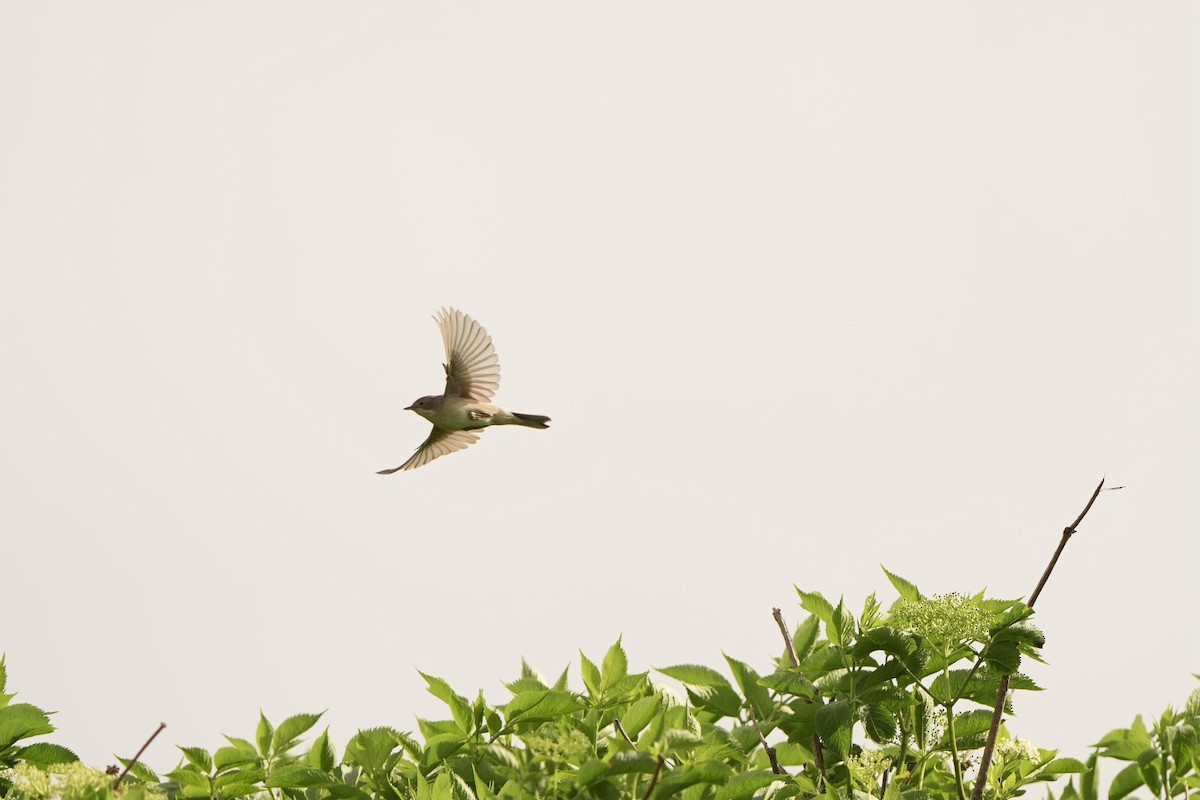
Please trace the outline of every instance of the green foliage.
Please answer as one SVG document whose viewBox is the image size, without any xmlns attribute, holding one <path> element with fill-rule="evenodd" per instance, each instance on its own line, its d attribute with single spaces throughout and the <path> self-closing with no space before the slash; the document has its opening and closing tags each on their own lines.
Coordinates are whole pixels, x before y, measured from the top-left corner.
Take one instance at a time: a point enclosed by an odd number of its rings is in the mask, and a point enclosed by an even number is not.
<svg viewBox="0 0 1200 800">
<path fill-rule="evenodd" d="M 7 693 L 7 671 L 5 655 L 0 655 L 0 797 L 7 796 L 12 787 L 13 768 L 24 762 L 35 767 L 46 767 L 78 761 L 78 757 L 65 747 L 47 743 L 21 744 L 25 740 L 51 733 L 54 729 L 50 722 L 48 713 L 37 707 L 29 704 L 11 702 L 16 695 Z"/>
<path fill-rule="evenodd" d="M 1200 689 L 1195 689 L 1181 710 L 1168 707 L 1148 728 L 1141 714 L 1137 716 L 1130 727 L 1111 731 L 1096 744 L 1097 752 L 1090 761 L 1094 764 L 1097 756 L 1127 763 L 1113 778 L 1108 794 L 1109 800 L 1119 800 L 1134 791 L 1145 787 L 1153 796 L 1164 799 L 1181 796 L 1190 796 L 1200 790 Z M 1081 786 L 1085 799 L 1096 800 L 1095 782 Z"/>
<path fill-rule="evenodd" d="M 809 615 L 795 627 L 787 649 L 764 672 L 727 653 L 722 668 L 682 663 L 634 673 L 620 638 L 597 660 L 581 652 L 575 690 L 566 671 L 550 684 L 525 662 L 500 703 L 463 695 L 438 676 L 420 673 L 429 691 L 446 709 L 439 719 L 418 719 L 415 734 L 385 727 L 360 730 L 338 755 L 325 728 L 312 737 L 322 713 L 297 714 L 274 724 L 262 712 L 250 738 L 229 737 L 214 750 L 184 745 L 177 767 L 161 776 L 142 763 L 121 762 L 130 770 L 118 793 L 133 800 L 269 800 L 427 800 L 679 798 L 686 800 L 815 797 L 902 800 L 965 799 L 992 721 L 992 706 L 1005 675 L 1014 689 L 1038 690 L 1019 670 L 1024 658 L 1037 658 L 1044 639 L 1022 602 L 956 594 L 928 597 L 902 577 L 886 573 L 900 597 L 887 610 L 871 595 L 858 613 L 815 592 L 799 591 L 800 605 Z M 1079 774 L 1063 791 L 1062 798 L 1096 800 L 1096 757 L 1129 761 L 1114 781 L 1110 800 L 1143 786 L 1164 799 L 1197 790 L 1200 698 L 1197 691 L 1182 712 L 1169 711 L 1149 728 L 1140 720 L 1103 738 L 1087 765 L 1013 738 L 1002 728 L 985 784 L 988 800 L 1020 797 L 1031 785 Z M 114 800 L 113 778 L 82 766 L 55 766 L 75 756 L 54 744 L 17 742 L 52 731 L 45 713 L 4 696 L 4 661 L 0 663 L 0 764 L 0 795 L 25 800 Z M 683 693 L 650 679 L 680 684 Z"/>
</svg>

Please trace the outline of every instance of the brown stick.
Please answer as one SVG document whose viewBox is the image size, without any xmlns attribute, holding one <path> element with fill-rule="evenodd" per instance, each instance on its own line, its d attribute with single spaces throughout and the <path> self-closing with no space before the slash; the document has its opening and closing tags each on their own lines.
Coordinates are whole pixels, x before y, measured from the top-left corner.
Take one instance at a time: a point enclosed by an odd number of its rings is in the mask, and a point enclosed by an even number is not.
<svg viewBox="0 0 1200 800">
<path fill-rule="evenodd" d="M 780 608 L 772 608 L 773 616 L 779 628 L 786 645 L 786 649 L 793 666 L 795 667 L 799 666 L 799 660 L 795 648 L 793 639 L 782 616 Z"/>
<path fill-rule="evenodd" d="M 113 791 L 118 790 L 124 778 L 129 772 L 133 764 L 137 763 L 142 755 L 156 737 L 166 727 L 166 723 L 160 723 L 160 725 L 150 736 L 138 751 L 132 760 L 126 765 L 124 769 L 116 779 L 113 785 Z"/>
<path fill-rule="evenodd" d="M 637 746 L 627 733 L 618 719 L 614 719 L 614 726 L 616 730 L 635 751 L 637 750 Z"/>
<path fill-rule="evenodd" d="M 753 724 L 762 745 L 768 756 L 774 774 L 783 775 L 790 774 L 778 763 L 776 748 L 770 746 L 765 737 L 760 726 L 755 712 L 752 706 L 749 706 L 749 713 Z"/>
<path fill-rule="evenodd" d="M 795 650 L 793 639 L 783 618 L 780 608 L 772 608 L 773 616 L 779 628 L 785 642 L 787 651 L 793 666 L 798 668 L 799 664 L 798 655 Z M 818 772 L 818 787 L 822 788 L 825 769 L 821 742 L 819 736 L 814 733 L 811 742 L 814 759 L 814 764 Z M 772 756 L 773 767 L 775 764 L 774 757 Z M 769 756 L 773 755 L 769 751 Z"/>
<path fill-rule="evenodd" d="M 660 774 L 665 762 L 665 757 L 659 754 L 657 761 L 657 765 L 654 773 L 653 773 L 651 781 L 647 789 L 642 798 L 642 800 L 649 800 L 650 797 L 657 783 Z"/>
<path fill-rule="evenodd" d="M 991 725 L 981 758 L 976 781 L 972 793 L 972 800 L 981 800 L 1003 716 L 1005 702 L 1010 682 L 1010 675 L 1005 675 L 1001 679 Z M 1064 529 L 1058 545 L 1030 598 L 1027 604 L 1031 609 L 1049 578 L 1057 562 L 1067 543 L 1091 508 L 1104 486 L 1104 479 L 1102 478 L 1086 505 L 1074 521 Z"/>
</svg>

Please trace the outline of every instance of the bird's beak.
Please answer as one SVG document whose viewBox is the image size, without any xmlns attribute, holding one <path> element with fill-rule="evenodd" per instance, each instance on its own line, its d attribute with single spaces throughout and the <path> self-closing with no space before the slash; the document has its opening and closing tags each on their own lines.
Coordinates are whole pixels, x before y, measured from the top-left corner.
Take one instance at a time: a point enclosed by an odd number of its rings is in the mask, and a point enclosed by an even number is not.
<svg viewBox="0 0 1200 800">
<path fill-rule="evenodd" d="M 413 410 L 414 407 L 410 405 L 410 406 L 404 408 L 403 410 Z"/>
</svg>

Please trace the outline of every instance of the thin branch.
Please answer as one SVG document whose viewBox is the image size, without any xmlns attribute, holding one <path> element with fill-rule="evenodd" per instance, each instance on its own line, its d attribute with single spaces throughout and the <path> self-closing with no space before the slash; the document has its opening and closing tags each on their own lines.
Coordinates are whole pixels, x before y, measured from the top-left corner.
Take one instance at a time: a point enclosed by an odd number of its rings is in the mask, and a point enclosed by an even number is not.
<svg viewBox="0 0 1200 800">
<path fill-rule="evenodd" d="M 125 765 L 124 769 L 116 779 L 113 785 L 113 791 L 118 790 L 124 778 L 129 772 L 132 766 L 139 761 L 142 755 L 153 741 L 166 726 L 166 723 L 160 723 L 160 725 L 150 736 L 138 751 L 131 761 Z"/>
<path fill-rule="evenodd" d="M 616 730 L 634 750 L 637 750 L 637 746 L 627 733 L 619 720 L 615 719 L 613 723 Z"/>
<path fill-rule="evenodd" d="M 783 619 L 780 608 L 773 608 L 773 616 L 779 628 L 786 645 L 787 652 L 794 668 L 799 666 L 799 659 L 794 646 L 793 637 L 789 634 L 787 625 Z M 813 734 L 811 742 L 814 759 L 814 764 L 818 772 L 818 787 L 822 787 L 825 771 L 821 741 L 818 735 Z"/>
<path fill-rule="evenodd" d="M 649 785 L 646 791 L 642 797 L 642 800 L 649 800 L 650 797 L 656 785 L 665 762 L 665 757 L 659 754 L 656 767 Z"/>
<path fill-rule="evenodd" d="M 1059 544 L 1027 603 L 1029 607 L 1033 606 L 1045 585 L 1069 539 L 1075 533 L 1078 526 L 1090 510 L 1096 499 L 1103 488 L 1105 480 L 1102 478 L 1085 507 L 1072 524 L 1064 528 Z"/>
<path fill-rule="evenodd" d="M 786 645 L 786 649 L 793 667 L 799 666 L 799 659 L 795 649 L 793 638 L 789 633 L 787 626 L 783 619 L 780 608 L 773 608 L 773 616 L 779 628 Z"/>
<path fill-rule="evenodd" d="M 1004 675 L 1001 679 L 988 735 L 982 755 L 976 780 L 972 793 L 972 800 L 981 800 L 1000 727 L 1002 722 L 1005 702 L 1007 698 L 1010 682 L 1010 675 Z M 1104 486 L 1105 479 L 1102 478 L 1084 508 L 1072 523 L 1064 529 L 1058 545 L 1045 570 L 1037 584 L 1026 605 L 1032 608 L 1049 578 L 1057 562 L 1067 543 L 1090 510 Z"/>
<path fill-rule="evenodd" d="M 763 733 L 755 712 L 752 705 L 749 710 L 751 720 L 770 762 L 774 774 L 781 775 L 785 775 L 789 774 L 778 762 L 776 749 L 768 743 Z"/>
</svg>

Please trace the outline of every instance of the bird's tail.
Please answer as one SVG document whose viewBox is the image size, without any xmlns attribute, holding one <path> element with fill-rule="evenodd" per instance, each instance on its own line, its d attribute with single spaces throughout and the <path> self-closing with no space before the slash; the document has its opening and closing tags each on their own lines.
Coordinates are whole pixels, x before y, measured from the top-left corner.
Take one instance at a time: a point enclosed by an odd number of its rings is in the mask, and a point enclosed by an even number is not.
<svg viewBox="0 0 1200 800">
<path fill-rule="evenodd" d="M 545 429 L 549 427 L 546 423 L 550 421 L 549 417 L 541 415 L 525 414 L 515 412 L 511 412 L 513 419 L 512 424 L 516 424 L 529 427 L 541 429 Z"/>
</svg>

